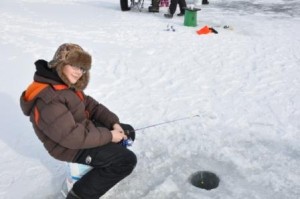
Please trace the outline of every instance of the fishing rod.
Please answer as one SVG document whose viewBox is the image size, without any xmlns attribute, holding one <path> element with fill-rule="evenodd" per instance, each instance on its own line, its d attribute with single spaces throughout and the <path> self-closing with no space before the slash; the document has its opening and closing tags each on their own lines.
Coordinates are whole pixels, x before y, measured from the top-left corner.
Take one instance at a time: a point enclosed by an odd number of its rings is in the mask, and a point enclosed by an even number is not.
<svg viewBox="0 0 300 199">
<path fill-rule="evenodd" d="M 200 117 L 200 115 L 194 115 L 192 116 L 191 116 L 179 118 L 172 120 L 159 123 L 150 125 L 148 126 L 143 127 L 133 130 L 134 131 L 138 131 L 154 127 L 170 123 L 173 123 L 178 121 L 190 119 L 196 117 Z"/>
<path fill-rule="evenodd" d="M 190 119 L 196 117 L 200 117 L 200 115 L 194 115 L 192 116 L 184 117 L 175 119 L 168 121 L 163 122 L 154 124 L 139 128 L 131 130 L 125 130 L 125 135 L 129 137 L 130 137 L 131 133 L 136 133 L 134 132 L 144 130 L 146 129 L 159 126 L 170 123 L 178 122 L 178 121 Z M 131 146 L 133 144 L 133 140 L 129 138 L 129 139 L 124 140 L 122 141 L 122 145 L 126 147 L 129 146 Z"/>
</svg>

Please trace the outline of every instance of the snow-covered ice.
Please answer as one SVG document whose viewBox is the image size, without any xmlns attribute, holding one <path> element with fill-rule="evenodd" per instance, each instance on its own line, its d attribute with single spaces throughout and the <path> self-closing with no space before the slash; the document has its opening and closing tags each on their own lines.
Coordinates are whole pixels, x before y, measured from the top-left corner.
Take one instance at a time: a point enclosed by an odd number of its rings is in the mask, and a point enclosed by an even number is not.
<svg viewBox="0 0 300 199">
<path fill-rule="evenodd" d="M 61 198 L 60 189 L 66 174 L 66 164 L 50 157 L 36 137 L 29 121 L 21 112 L 19 105 L 19 96 L 31 81 L 35 70 L 33 62 L 41 58 L 50 60 L 59 45 L 66 42 L 77 43 L 93 55 L 91 80 L 86 92 L 108 107 L 119 116 L 122 122 L 129 123 L 138 128 L 162 122 L 195 115 L 200 116 L 138 131 L 136 141 L 131 148 L 138 156 L 138 165 L 132 174 L 108 192 L 103 198 L 126 199 L 207 199 L 296 199 L 300 197 L 300 52 L 300 2 L 296 0 L 212 0 L 198 12 L 197 27 L 187 27 L 183 25 L 183 17 L 163 18 L 168 8 L 162 8 L 160 13 L 148 13 L 149 0 L 145 0 L 145 7 L 143 11 L 132 10 L 128 12 L 120 12 L 119 1 L 102 0 L 0 0 L 0 53 L 1 77 L 0 95 L 1 125 L 0 144 L 1 155 L 0 174 L 0 199 L 54 199 Z M 221 179 L 219 187 L 210 191 L 198 189 L 189 183 L 189 176 L 199 170 L 208 170 L 216 173 Z M 215 28 L 220 34 L 197 35 L 196 31 L 206 25 Z M 165 31 L 168 25 L 174 27 L 176 31 Z M 228 24 L 232 29 L 223 29 Z"/>
</svg>

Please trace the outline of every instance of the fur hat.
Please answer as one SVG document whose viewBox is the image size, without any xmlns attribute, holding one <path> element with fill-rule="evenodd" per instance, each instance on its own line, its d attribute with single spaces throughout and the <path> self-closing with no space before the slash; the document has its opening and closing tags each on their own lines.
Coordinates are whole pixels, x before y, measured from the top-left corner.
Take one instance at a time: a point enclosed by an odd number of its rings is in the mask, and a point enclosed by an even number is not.
<svg viewBox="0 0 300 199">
<path fill-rule="evenodd" d="M 91 67 L 92 58 L 91 57 L 87 52 L 82 49 L 79 45 L 70 43 L 65 43 L 60 46 L 57 50 L 53 58 L 49 63 L 48 66 L 56 70 L 59 76 L 63 81 L 66 84 L 70 87 L 75 88 L 75 90 L 84 90 L 86 87 L 89 81 L 89 71 Z M 63 73 L 63 67 L 68 64 L 74 66 L 80 67 L 87 71 L 87 72 L 82 75 L 82 76 L 75 84 L 71 84 L 71 83 Z"/>
</svg>

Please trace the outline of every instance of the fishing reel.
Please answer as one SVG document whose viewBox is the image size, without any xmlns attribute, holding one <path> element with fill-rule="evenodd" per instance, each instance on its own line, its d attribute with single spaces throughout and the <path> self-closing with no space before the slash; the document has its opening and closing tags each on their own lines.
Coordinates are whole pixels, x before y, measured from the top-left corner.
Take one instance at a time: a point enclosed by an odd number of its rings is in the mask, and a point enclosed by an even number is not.
<svg viewBox="0 0 300 199">
<path fill-rule="evenodd" d="M 128 138 L 130 139 L 125 139 L 127 140 L 123 139 L 120 143 L 122 146 L 127 148 L 128 147 L 132 146 L 133 142 L 132 139 Z"/>
<path fill-rule="evenodd" d="M 127 139 L 123 139 L 120 143 L 123 147 L 127 147 L 132 146 L 133 143 L 135 139 L 135 133 L 134 129 L 130 130 L 124 130 L 124 132 L 127 137 Z"/>
</svg>

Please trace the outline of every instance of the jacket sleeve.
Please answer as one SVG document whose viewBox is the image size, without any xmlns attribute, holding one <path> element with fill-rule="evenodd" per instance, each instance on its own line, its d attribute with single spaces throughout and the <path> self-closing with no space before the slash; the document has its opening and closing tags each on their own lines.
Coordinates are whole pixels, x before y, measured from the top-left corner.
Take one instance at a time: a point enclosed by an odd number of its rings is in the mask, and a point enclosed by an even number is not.
<svg viewBox="0 0 300 199">
<path fill-rule="evenodd" d="M 101 123 L 102 124 L 106 127 L 110 129 L 112 129 L 112 126 L 117 123 L 120 123 L 119 120 L 118 116 L 112 112 L 107 108 L 103 105 L 97 102 L 96 100 L 89 96 L 85 96 L 85 99 L 86 109 L 89 113 L 90 114 L 90 118 L 92 121 L 96 121 Z"/>
<path fill-rule="evenodd" d="M 99 146 L 104 145 L 111 142 L 112 136 L 109 130 L 105 128 L 99 128 L 95 127 L 91 121 L 87 120 L 82 123 L 76 123 L 71 112 L 69 110 L 66 104 L 57 102 L 53 103 L 45 104 L 44 100 L 38 99 L 36 105 L 39 112 L 39 120 L 33 119 L 32 120 L 43 133 L 52 140 L 62 146 L 71 149 L 79 149 L 90 148 Z"/>
</svg>

